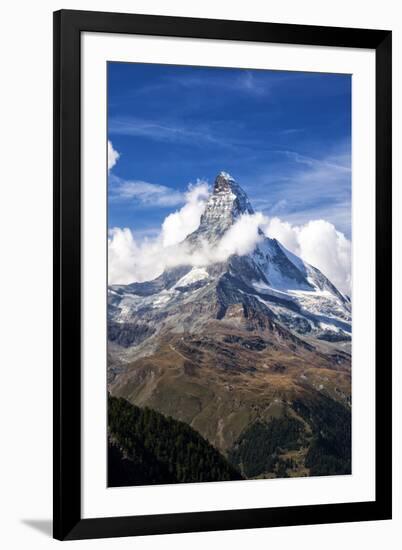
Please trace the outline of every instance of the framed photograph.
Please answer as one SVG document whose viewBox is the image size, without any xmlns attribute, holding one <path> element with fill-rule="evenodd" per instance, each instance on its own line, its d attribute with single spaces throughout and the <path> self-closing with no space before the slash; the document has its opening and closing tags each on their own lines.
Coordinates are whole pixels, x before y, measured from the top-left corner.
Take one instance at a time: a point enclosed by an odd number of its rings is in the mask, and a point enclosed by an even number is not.
<svg viewBox="0 0 402 550">
<path fill-rule="evenodd" d="M 391 31 L 61 10 L 54 15 L 54 537 L 60 540 L 389 519 L 391 512 Z"/>
</svg>

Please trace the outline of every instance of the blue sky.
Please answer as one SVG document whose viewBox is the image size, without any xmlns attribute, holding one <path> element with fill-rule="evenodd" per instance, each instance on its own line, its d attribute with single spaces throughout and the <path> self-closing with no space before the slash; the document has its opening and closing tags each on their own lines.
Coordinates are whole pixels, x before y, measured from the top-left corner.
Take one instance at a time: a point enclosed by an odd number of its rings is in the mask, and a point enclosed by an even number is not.
<svg viewBox="0 0 402 550">
<path fill-rule="evenodd" d="M 166 216 L 183 205 L 183 194 L 190 183 L 202 178 L 212 184 L 217 173 L 222 170 L 230 172 L 246 191 L 254 208 L 270 216 L 274 215 L 293 224 L 302 224 L 313 219 L 329 220 L 350 239 L 351 232 L 351 77 L 347 75 L 140 64 L 110 62 L 108 66 L 108 138 L 120 156 L 109 173 L 109 227 L 130 227 L 138 235 L 155 235 Z"/>
</svg>

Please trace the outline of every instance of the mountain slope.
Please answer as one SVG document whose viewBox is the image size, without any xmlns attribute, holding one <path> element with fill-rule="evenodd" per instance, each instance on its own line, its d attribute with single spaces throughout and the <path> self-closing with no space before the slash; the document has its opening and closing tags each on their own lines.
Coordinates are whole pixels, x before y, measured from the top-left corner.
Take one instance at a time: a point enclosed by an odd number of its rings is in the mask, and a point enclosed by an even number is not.
<svg viewBox="0 0 402 550">
<path fill-rule="evenodd" d="M 187 425 L 148 409 L 141 409 L 124 400 L 108 396 L 108 421 L 109 439 L 108 462 L 108 486 L 115 486 L 192 482 L 234 480 L 241 479 L 240 473 L 204 439 Z"/>
<path fill-rule="evenodd" d="M 291 417 L 301 422 L 306 431 L 297 461 L 296 475 L 305 475 L 309 470 L 306 459 L 313 442 L 314 426 L 294 403 L 306 403 L 309 410 L 324 397 L 349 412 L 350 406 L 350 364 L 351 302 L 317 269 L 298 258 L 276 240 L 266 237 L 260 230 L 257 244 L 250 253 L 242 255 L 233 254 L 223 260 L 194 266 L 190 265 L 168 269 L 153 281 L 109 287 L 108 328 L 109 341 L 108 378 L 110 392 L 140 406 L 147 406 L 189 424 L 218 449 L 229 457 L 243 434 L 259 423 L 265 424 L 275 418 Z M 220 173 L 217 178 L 198 228 L 186 238 L 182 245 L 193 252 L 206 247 L 214 251 L 242 216 L 252 216 L 254 212 L 245 192 L 227 173 Z M 265 474 L 278 475 L 278 462 L 272 471 Z"/>
</svg>

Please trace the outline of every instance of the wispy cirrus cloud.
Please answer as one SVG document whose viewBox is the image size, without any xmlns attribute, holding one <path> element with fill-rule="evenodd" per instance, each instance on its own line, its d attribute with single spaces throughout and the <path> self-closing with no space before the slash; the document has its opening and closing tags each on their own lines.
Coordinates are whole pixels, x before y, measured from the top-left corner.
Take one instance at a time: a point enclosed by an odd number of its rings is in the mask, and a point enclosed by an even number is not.
<svg viewBox="0 0 402 550">
<path fill-rule="evenodd" d="M 305 165 L 315 170 L 319 173 L 319 170 L 330 170 L 335 174 L 336 172 L 347 173 L 351 173 L 351 163 L 350 154 L 340 154 L 330 155 L 320 159 L 301 154 L 295 151 L 290 151 L 286 150 L 282 151 L 278 150 L 277 152 L 285 155 L 296 163 Z"/>
<path fill-rule="evenodd" d="M 197 126 L 186 125 L 174 120 L 160 121 L 162 120 L 143 119 L 135 117 L 111 117 L 109 121 L 109 133 L 111 134 L 147 138 L 157 141 L 177 143 L 191 143 L 191 145 L 197 145 L 202 146 L 206 144 L 229 148 L 233 147 L 232 143 L 226 139 L 212 132 L 210 127 L 205 126 L 201 127 Z"/>
<path fill-rule="evenodd" d="M 295 134 L 303 133 L 305 131 L 304 128 L 286 128 L 277 132 L 279 133 L 277 134 L 284 136 L 289 136 Z"/>
<path fill-rule="evenodd" d="M 229 70 L 223 80 L 218 71 L 215 75 L 212 68 L 207 73 L 203 72 L 198 75 L 194 74 L 190 77 L 189 76 L 181 77 L 177 75 L 174 77 L 167 77 L 162 81 L 138 87 L 132 90 L 130 95 L 144 95 L 167 92 L 170 93 L 180 89 L 184 90 L 188 89 L 193 94 L 201 90 L 210 89 L 223 92 L 237 92 L 241 94 L 255 96 L 269 96 L 274 86 L 278 86 L 285 80 L 292 78 L 292 73 L 281 77 L 276 74 L 270 73 L 263 71 L 258 72 L 250 70 Z"/>
<path fill-rule="evenodd" d="M 297 224 L 305 223 L 309 220 L 323 217 L 341 229 L 345 234 L 350 235 L 351 197 L 351 159 L 349 147 L 342 142 L 334 148 L 332 152 L 321 157 L 312 157 L 295 151 L 283 150 L 271 151 L 277 158 L 277 162 L 271 162 L 267 171 L 262 170 L 257 174 L 251 174 L 247 178 L 250 182 L 245 181 L 245 186 L 251 197 L 254 205 L 268 215 L 278 215 L 285 216 L 287 220 Z"/>
<path fill-rule="evenodd" d="M 274 85 L 278 83 L 272 79 L 272 74 L 262 73 L 256 74 L 256 71 L 247 70 L 239 71 L 228 72 L 227 78 L 223 79 L 218 74 L 214 75 L 211 72 L 208 76 L 202 75 L 189 78 L 179 78 L 171 81 L 166 84 L 173 86 L 179 86 L 184 88 L 188 88 L 192 90 L 211 88 L 216 92 L 216 90 L 224 92 L 236 92 L 247 95 L 258 96 L 269 96 Z"/>
<path fill-rule="evenodd" d="M 139 205 L 148 206 L 171 207 L 179 205 L 183 203 L 185 198 L 183 193 L 165 185 L 157 184 L 139 180 L 125 180 L 113 175 L 109 178 L 110 184 L 110 193 L 109 200 L 116 202 L 117 201 L 124 202 L 131 201 Z"/>
<path fill-rule="evenodd" d="M 156 207 L 173 207 L 184 203 L 186 194 L 167 186 L 139 180 L 126 180 L 115 175 L 111 170 L 119 159 L 120 155 L 114 148 L 110 140 L 108 140 L 108 159 L 109 181 L 110 188 L 109 195 L 109 200 L 116 202 L 124 202 L 131 201 L 140 205 Z"/>
<path fill-rule="evenodd" d="M 245 70 L 238 79 L 237 85 L 239 90 L 255 96 L 266 96 L 270 94 L 272 87 L 272 81 L 266 79 L 262 79 L 257 76 L 255 72 Z"/>
<path fill-rule="evenodd" d="M 183 206 L 180 219 L 190 217 L 203 206 L 206 198 L 209 192 L 209 183 L 198 178 L 194 184 L 190 182 L 184 191 L 180 191 L 171 187 L 159 184 L 138 180 L 125 180 L 113 174 L 109 174 L 109 200 L 113 202 L 131 203 L 138 206 L 149 207 L 161 207 L 165 208 L 185 205 Z M 178 217 L 172 212 L 166 219 L 171 226 L 176 226 L 180 225 Z"/>
</svg>

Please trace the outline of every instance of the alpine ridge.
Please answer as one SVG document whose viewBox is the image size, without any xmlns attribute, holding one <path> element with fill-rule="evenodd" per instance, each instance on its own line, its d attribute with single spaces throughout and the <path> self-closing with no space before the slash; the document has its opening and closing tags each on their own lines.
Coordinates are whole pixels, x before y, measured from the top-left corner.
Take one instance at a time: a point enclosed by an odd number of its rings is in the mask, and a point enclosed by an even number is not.
<svg viewBox="0 0 402 550">
<path fill-rule="evenodd" d="M 254 476 L 275 477 L 281 472 L 287 475 L 305 475 L 317 473 L 347 473 L 350 457 L 341 454 L 334 457 L 328 449 L 336 448 L 342 437 L 336 430 L 331 432 L 331 441 L 322 441 L 320 424 L 331 425 L 331 417 L 322 419 L 319 403 L 326 405 L 347 428 L 350 415 L 350 378 L 351 302 L 320 271 L 286 249 L 278 240 L 267 237 L 260 229 L 258 242 L 250 253 L 242 255 L 233 254 L 225 260 L 205 265 L 185 265 L 166 270 L 154 280 L 126 285 L 111 285 L 108 290 L 108 381 L 110 394 L 124 398 L 138 406 L 146 406 L 187 423 L 239 467 L 244 475 L 251 470 Z M 198 227 L 182 244 L 194 250 L 204 245 L 217 246 L 226 233 L 241 217 L 255 214 L 246 193 L 227 172 L 219 172 Z M 247 466 L 247 449 L 252 448 L 255 435 L 279 438 L 269 462 L 258 460 L 262 469 Z M 294 438 L 281 437 L 291 429 Z"/>
</svg>

